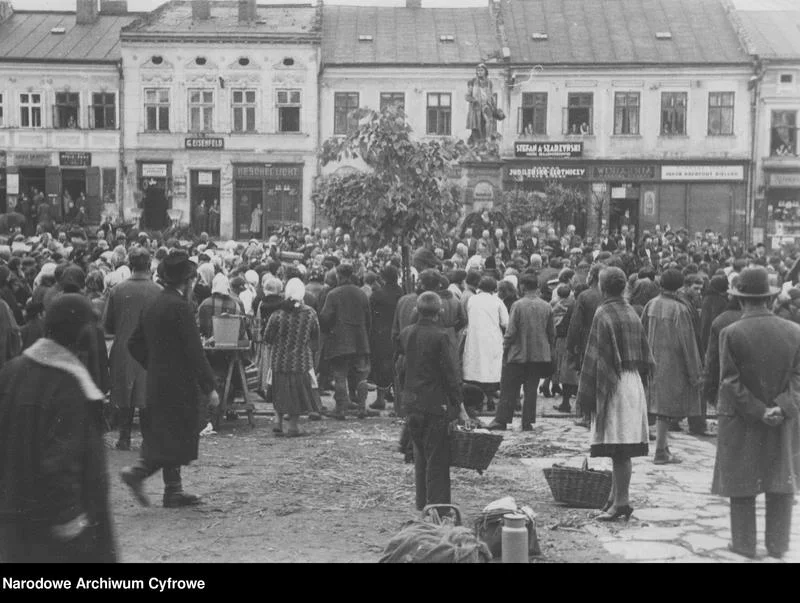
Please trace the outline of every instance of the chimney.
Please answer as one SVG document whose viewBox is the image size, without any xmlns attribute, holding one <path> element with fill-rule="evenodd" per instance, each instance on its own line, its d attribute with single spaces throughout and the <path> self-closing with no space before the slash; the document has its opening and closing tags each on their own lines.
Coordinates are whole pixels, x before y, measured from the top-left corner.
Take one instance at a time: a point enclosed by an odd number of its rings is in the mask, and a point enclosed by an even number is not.
<svg viewBox="0 0 800 603">
<path fill-rule="evenodd" d="M 98 0 L 77 0 L 76 9 L 76 24 L 92 24 L 97 21 L 98 13 Z"/>
<path fill-rule="evenodd" d="M 192 5 L 192 20 L 197 21 L 208 20 L 210 17 L 211 8 L 210 10 L 210 0 L 193 0 Z"/>
<path fill-rule="evenodd" d="M 421 8 L 422 3 L 421 0 L 406 0 L 406 8 Z"/>
<path fill-rule="evenodd" d="M 7 19 L 13 14 L 13 9 L 11 5 L 10 0 L 0 0 L 0 23 L 4 22 Z"/>
<path fill-rule="evenodd" d="M 257 7 L 256 0 L 239 0 L 238 5 L 239 22 L 242 23 L 252 22 L 257 20 Z"/>
<path fill-rule="evenodd" d="M 101 0 L 100 5 L 100 14 L 104 15 L 123 16 L 128 14 L 128 5 L 127 0 Z"/>
</svg>

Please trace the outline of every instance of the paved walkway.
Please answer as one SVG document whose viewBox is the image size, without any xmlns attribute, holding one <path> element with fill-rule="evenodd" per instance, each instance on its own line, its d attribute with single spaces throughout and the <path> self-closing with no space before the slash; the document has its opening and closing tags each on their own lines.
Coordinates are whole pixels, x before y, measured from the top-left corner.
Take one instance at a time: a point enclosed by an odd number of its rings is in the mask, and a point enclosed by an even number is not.
<svg viewBox="0 0 800 603">
<path fill-rule="evenodd" d="M 767 557 L 764 547 L 764 496 L 757 498 L 757 518 L 759 547 L 757 560 L 749 560 L 726 550 L 730 539 L 729 508 L 728 499 L 710 495 L 710 490 L 716 447 L 716 438 L 695 436 L 685 433 L 671 433 L 670 449 L 683 460 L 682 464 L 657 466 L 652 463 L 653 442 L 650 456 L 633 459 L 633 474 L 631 486 L 631 503 L 635 510 L 630 521 L 608 524 L 589 520 L 582 528 L 597 537 L 609 552 L 631 561 L 704 562 L 800 562 L 800 505 L 795 506 L 790 552 L 780 561 Z M 515 420 L 512 433 L 507 431 L 503 446 L 517 445 L 528 440 L 546 442 L 556 449 L 546 457 L 520 459 L 531 470 L 533 479 L 545 480 L 541 470 L 555 462 L 569 466 L 580 467 L 588 454 L 589 430 L 574 425 L 572 418 L 539 417 L 533 432 L 519 432 L 519 419 Z M 590 468 L 611 470 L 610 459 L 589 459 Z M 545 408 L 552 406 L 546 398 Z"/>
</svg>

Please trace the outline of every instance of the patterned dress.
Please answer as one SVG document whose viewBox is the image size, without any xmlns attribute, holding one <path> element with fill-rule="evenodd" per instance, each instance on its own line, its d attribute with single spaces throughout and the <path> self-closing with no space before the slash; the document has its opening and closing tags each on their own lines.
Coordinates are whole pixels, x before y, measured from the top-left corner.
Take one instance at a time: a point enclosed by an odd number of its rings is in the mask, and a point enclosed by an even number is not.
<svg viewBox="0 0 800 603">
<path fill-rule="evenodd" d="M 314 365 L 314 350 L 318 345 L 320 329 L 316 313 L 310 307 L 298 302 L 286 301 L 282 307 L 271 315 L 265 331 L 265 341 L 272 346 L 271 360 L 272 376 L 269 394 L 269 399 L 273 403 L 276 413 L 287 414 L 291 416 L 320 411 L 319 394 L 313 373 Z"/>
</svg>

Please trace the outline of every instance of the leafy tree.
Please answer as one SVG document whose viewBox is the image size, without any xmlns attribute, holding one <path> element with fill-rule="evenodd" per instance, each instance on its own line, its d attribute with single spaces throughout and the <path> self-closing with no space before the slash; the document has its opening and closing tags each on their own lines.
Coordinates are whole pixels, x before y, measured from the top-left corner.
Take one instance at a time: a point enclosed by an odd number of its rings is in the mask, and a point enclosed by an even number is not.
<svg viewBox="0 0 800 603">
<path fill-rule="evenodd" d="M 494 211 L 503 215 L 510 224 L 515 228 L 536 220 L 545 220 L 549 219 L 545 215 L 547 202 L 542 193 L 526 191 L 505 191 L 502 196 L 500 202 L 495 205 Z"/>
</svg>

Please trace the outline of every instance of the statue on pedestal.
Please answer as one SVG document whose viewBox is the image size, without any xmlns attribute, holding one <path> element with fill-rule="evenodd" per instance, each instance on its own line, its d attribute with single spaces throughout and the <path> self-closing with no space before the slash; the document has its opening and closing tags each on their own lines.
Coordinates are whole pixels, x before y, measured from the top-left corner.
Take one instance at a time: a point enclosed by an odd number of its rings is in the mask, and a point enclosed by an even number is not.
<svg viewBox="0 0 800 603">
<path fill-rule="evenodd" d="M 468 81 L 466 99 L 469 104 L 469 109 L 467 119 L 467 128 L 471 130 L 471 134 L 468 140 L 468 145 L 473 146 L 493 139 L 497 133 L 497 121 L 505 118 L 503 111 L 497 107 L 497 103 L 492 84 L 490 80 L 487 66 L 482 62 L 476 68 L 476 77 Z"/>
</svg>

